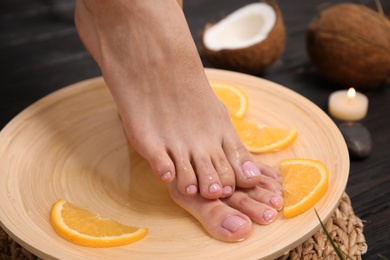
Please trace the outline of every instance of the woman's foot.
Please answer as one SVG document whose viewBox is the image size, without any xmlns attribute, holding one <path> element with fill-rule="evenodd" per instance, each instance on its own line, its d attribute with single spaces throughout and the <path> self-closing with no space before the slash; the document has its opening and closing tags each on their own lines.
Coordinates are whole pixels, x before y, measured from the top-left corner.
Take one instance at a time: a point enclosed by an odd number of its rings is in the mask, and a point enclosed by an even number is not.
<svg viewBox="0 0 390 260">
<path fill-rule="evenodd" d="M 154 173 L 162 180 L 169 183 L 176 179 L 177 188 L 182 194 L 194 195 L 199 192 L 204 198 L 211 199 L 223 198 L 232 195 L 236 187 L 254 187 L 261 179 L 260 172 L 255 165 L 250 154 L 241 142 L 231 123 L 227 110 L 214 94 L 211 89 L 181 8 L 175 0 L 155 1 L 147 0 L 125 1 L 112 1 L 78 0 L 76 4 L 76 23 L 81 39 L 99 65 L 116 103 L 129 141 L 138 152 L 149 161 Z"/>
<path fill-rule="evenodd" d="M 174 183 L 168 185 L 171 196 L 175 202 L 186 210 L 196 218 L 210 235 L 220 240 L 230 242 L 237 242 L 245 239 L 252 233 L 252 220 L 256 223 L 266 225 L 274 222 L 278 216 L 278 211 L 282 209 L 284 202 L 282 195 L 282 185 L 275 179 L 279 177 L 274 170 L 262 164 L 257 164 L 260 170 L 263 174 L 261 177 L 261 185 L 252 188 L 236 190 L 231 197 L 221 200 L 208 200 L 203 198 L 199 194 L 193 197 L 186 196 L 178 192 Z"/>
<path fill-rule="evenodd" d="M 197 218 L 211 235 L 223 241 L 239 241 L 249 236 L 252 229 L 251 219 L 260 224 L 272 223 L 276 219 L 277 211 L 282 207 L 281 186 L 275 178 L 277 174 L 270 168 L 260 164 L 255 164 L 250 154 L 240 141 L 233 127 L 226 109 L 213 93 L 210 87 L 181 8 L 175 0 L 154 1 L 150 0 L 118 1 L 90 0 L 77 0 L 75 18 L 77 29 L 84 44 L 101 68 L 103 76 L 116 102 L 129 142 L 150 164 L 156 176 L 167 183 L 173 200 Z"/>
</svg>

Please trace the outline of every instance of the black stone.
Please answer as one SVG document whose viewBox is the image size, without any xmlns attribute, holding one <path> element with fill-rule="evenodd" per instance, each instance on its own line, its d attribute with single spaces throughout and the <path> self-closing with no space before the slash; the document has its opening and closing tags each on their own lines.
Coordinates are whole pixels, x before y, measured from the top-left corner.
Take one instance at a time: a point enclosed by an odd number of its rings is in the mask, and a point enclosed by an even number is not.
<svg viewBox="0 0 390 260">
<path fill-rule="evenodd" d="M 372 148 L 372 141 L 371 136 L 367 128 L 362 125 L 363 124 L 357 123 L 353 123 L 347 122 L 349 123 L 343 123 L 338 126 L 346 142 L 351 158 L 362 159 L 368 157 L 371 152 Z"/>
</svg>

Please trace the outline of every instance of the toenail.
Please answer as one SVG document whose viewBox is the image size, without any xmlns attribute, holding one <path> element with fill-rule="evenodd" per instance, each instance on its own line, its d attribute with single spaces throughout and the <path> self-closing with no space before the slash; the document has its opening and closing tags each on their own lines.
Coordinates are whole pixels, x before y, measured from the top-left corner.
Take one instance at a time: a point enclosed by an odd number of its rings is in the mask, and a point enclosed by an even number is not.
<svg viewBox="0 0 390 260">
<path fill-rule="evenodd" d="M 253 178 L 261 175 L 261 174 L 258 168 L 254 163 L 250 161 L 247 161 L 242 164 L 242 168 L 246 178 L 248 179 L 252 179 Z"/>
<path fill-rule="evenodd" d="M 223 194 L 226 195 L 232 194 L 233 190 L 231 186 L 226 186 L 224 187 L 223 188 Z"/>
<path fill-rule="evenodd" d="M 167 181 L 171 179 L 172 175 L 171 172 L 168 172 L 164 173 L 161 177 L 161 178 L 163 181 Z"/>
<path fill-rule="evenodd" d="M 219 191 L 221 190 L 221 186 L 217 183 L 214 183 L 209 186 L 209 191 L 210 193 L 214 193 Z"/>
<path fill-rule="evenodd" d="M 189 194 L 195 194 L 197 193 L 197 189 L 196 185 L 189 185 L 186 189 L 186 193 Z"/>
<path fill-rule="evenodd" d="M 273 210 L 267 209 L 269 210 L 265 210 L 263 214 L 263 216 L 264 220 L 268 222 L 272 222 L 272 220 L 274 216 L 275 212 Z"/>
<path fill-rule="evenodd" d="M 283 204 L 281 198 L 276 196 L 274 196 L 270 198 L 270 203 L 275 209 L 280 210 L 283 206 Z"/>
<path fill-rule="evenodd" d="M 248 222 L 244 219 L 238 216 L 232 215 L 234 216 L 230 216 L 226 217 L 222 223 L 222 227 L 230 231 L 231 232 L 235 232 L 241 227 L 247 224 Z"/>
</svg>

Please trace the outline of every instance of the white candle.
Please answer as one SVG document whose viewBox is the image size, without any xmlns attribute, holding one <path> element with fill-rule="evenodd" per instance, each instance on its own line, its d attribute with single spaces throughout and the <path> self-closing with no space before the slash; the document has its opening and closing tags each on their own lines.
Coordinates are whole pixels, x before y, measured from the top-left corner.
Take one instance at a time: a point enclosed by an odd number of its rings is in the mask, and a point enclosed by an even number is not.
<svg viewBox="0 0 390 260">
<path fill-rule="evenodd" d="M 347 121 L 357 121 L 362 119 L 366 116 L 368 108 L 368 97 L 361 93 L 356 92 L 354 88 L 350 88 L 348 91 L 344 90 L 337 91 L 332 93 L 329 98 L 328 103 L 328 109 L 330 114 L 334 117 L 340 120 Z"/>
</svg>

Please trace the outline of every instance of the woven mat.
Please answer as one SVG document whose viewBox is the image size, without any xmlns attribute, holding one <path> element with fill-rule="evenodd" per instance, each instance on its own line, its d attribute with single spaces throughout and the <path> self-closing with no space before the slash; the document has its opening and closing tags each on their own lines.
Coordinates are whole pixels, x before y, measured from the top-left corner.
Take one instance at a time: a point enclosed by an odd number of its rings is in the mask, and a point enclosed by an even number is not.
<svg viewBox="0 0 390 260">
<path fill-rule="evenodd" d="M 325 225 L 326 230 L 330 235 L 336 246 L 353 259 L 362 259 L 362 255 L 367 252 L 367 246 L 363 232 L 363 223 L 354 213 L 350 199 L 346 193 L 344 193 L 339 205 L 331 217 Z M 305 242 L 289 252 L 288 254 L 277 259 L 279 260 L 318 259 L 334 260 L 339 259 L 336 254 L 332 246 L 328 240 L 322 228 Z"/>
<path fill-rule="evenodd" d="M 334 213 L 325 225 L 326 229 L 331 236 L 336 245 L 353 259 L 362 259 L 362 255 L 367 252 L 367 246 L 363 232 L 363 222 L 354 214 L 348 194 L 344 193 L 341 201 Z M 324 259 L 329 260 L 338 259 L 336 254 L 322 229 L 321 229 L 305 242 L 277 260 Z M 0 260 L 16 259 L 21 260 L 29 259 L 33 260 L 40 259 L 23 248 L 12 239 L 0 227 Z"/>
</svg>

